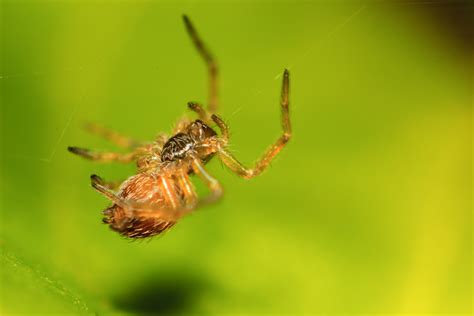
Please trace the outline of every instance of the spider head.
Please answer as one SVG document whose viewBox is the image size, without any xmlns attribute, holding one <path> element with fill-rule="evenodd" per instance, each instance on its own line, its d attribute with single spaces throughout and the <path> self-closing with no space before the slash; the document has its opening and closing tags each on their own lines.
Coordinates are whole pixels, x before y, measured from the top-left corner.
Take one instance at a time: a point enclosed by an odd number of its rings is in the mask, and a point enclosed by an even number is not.
<svg viewBox="0 0 474 316">
<path fill-rule="evenodd" d="M 217 133 L 210 127 L 202 121 L 198 119 L 193 122 L 188 126 L 187 131 L 187 135 L 193 140 L 194 144 L 194 150 L 203 161 L 208 161 L 216 150 L 218 141 L 217 137 Z"/>
<path fill-rule="evenodd" d="M 202 121 L 198 119 L 193 122 L 188 126 L 187 130 L 187 134 L 196 142 L 200 142 L 212 137 L 216 136 L 217 134 L 212 128 L 207 125 Z"/>
</svg>

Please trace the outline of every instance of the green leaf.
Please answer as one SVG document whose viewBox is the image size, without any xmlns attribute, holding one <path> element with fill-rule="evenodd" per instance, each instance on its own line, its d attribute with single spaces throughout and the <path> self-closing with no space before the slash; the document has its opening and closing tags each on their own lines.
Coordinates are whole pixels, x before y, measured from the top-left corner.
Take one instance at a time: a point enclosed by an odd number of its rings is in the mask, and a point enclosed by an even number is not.
<svg viewBox="0 0 474 316">
<path fill-rule="evenodd" d="M 1 306 L 3 315 L 26 313 L 90 313 L 92 312 L 88 305 L 76 291 L 71 289 L 65 284 L 48 273 L 41 267 L 29 264 L 1 246 L 0 258 L 1 268 Z"/>
</svg>

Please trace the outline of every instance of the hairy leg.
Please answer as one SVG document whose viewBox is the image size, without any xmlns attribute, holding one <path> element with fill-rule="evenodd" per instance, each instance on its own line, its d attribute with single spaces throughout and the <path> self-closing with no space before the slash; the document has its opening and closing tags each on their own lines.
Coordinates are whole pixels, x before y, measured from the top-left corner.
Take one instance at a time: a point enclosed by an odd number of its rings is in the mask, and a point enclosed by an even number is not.
<svg viewBox="0 0 474 316">
<path fill-rule="evenodd" d="M 178 210 L 181 206 L 181 204 L 178 195 L 177 197 L 176 191 L 174 187 L 174 182 L 172 178 L 169 178 L 164 176 L 160 176 L 159 179 L 162 192 L 163 190 L 163 195 L 167 205 L 170 205 L 172 210 Z"/>
<path fill-rule="evenodd" d="M 190 180 L 188 175 L 184 172 L 181 172 L 177 178 L 177 182 L 180 188 L 182 194 L 183 202 L 182 200 L 183 209 L 187 209 L 187 210 L 191 211 L 196 207 L 197 201 L 197 195 L 195 191 L 194 187 Z"/>
<path fill-rule="evenodd" d="M 100 125 L 93 123 L 89 123 L 85 125 L 85 129 L 92 134 L 97 135 L 108 140 L 112 143 L 120 147 L 127 148 L 134 148 L 143 145 L 143 143 L 139 141 L 122 135 L 112 130 L 106 128 Z"/>
<path fill-rule="evenodd" d="M 211 118 L 216 124 L 219 128 L 221 132 L 221 137 L 227 144 L 229 137 L 229 131 L 228 127 L 224 121 L 218 116 L 214 114 L 211 117 Z"/>
<path fill-rule="evenodd" d="M 197 113 L 200 119 L 206 123 L 206 124 L 210 124 L 212 122 L 211 120 L 211 116 L 208 111 L 205 110 L 199 103 L 195 102 L 188 102 L 188 108 L 193 111 Z"/>
<path fill-rule="evenodd" d="M 228 151 L 224 148 L 221 148 L 217 153 L 226 166 L 230 168 L 233 172 L 242 177 L 248 179 L 252 178 L 258 175 L 266 169 L 272 160 L 281 150 L 287 143 L 290 139 L 292 134 L 289 113 L 289 72 L 285 69 L 283 77 L 280 106 L 281 106 L 282 124 L 283 133 L 277 140 L 263 155 L 256 163 L 253 168 L 247 168 L 241 163 Z M 227 127 L 221 119 L 215 115 L 213 115 L 213 119 L 219 127 L 223 135 L 228 135 Z"/>
<path fill-rule="evenodd" d="M 119 180 L 111 181 L 107 181 L 100 177 L 96 175 L 93 175 L 94 179 L 95 177 L 95 182 L 99 183 L 102 186 L 110 190 L 116 191 L 120 186 L 120 185 L 124 182 Z M 92 180 L 92 175 L 91 178 Z"/>
<path fill-rule="evenodd" d="M 164 220 L 171 221 L 175 221 L 191 211 L 180 208 L 175 208 L 172 212 L 168 209 L 155 208 L 146 203 L 142 203 L 123 199 L 107 187 L 103 179 L 96 175 L 91 175 L 91 184 L 94 189 L 103 195 L 115 204 L 121 207 L 126 212 L 127 216 L 140 215 L 138 216 L 158 217 Z M 178 197 L 172 191 L 167 198 L 171 198 L 175 202 L 167 201 L 178 206 Z M 162 179 L 166 185 L 170 184 L 166 179 Z"/>
<path fill-rule="evenodd" d="M 138 153 L 135 151 L 128 153 L 104 152 L 97 152 L 82 148 L 76 147 L 71 147 L 71 146 L 67 148 L 70 152 L 83 157 L 84 158 L 100 162 L 113 162 L 128 163 L 133 162 L 136 158 Z"/>
<path fill-rule="evenodd" d="M 192 167 L 197 176 L 207 185 L 211 192 L 208 196 L 198 201 L 197 207 L 201 207 L 201 206 L 214 203 L 221 198 L 223 194 L 223 190 L 221 185 L 216 179 L 209 175 L 200 161 L 194 160 L 192 164 Z"/>
<path fill-rule="evenodd" d="M 216 112 L 218 105 L 218 69 L 217 64 L 214 58 L 199 36 L 196 30 L 190 20 L 186 15 L 183 15 L 183 19 L 185 24 L 186 29 L 197 50 L 206 63 L 208 69 L 209 85 L 209 101 L 208 108 L 211 113 Z"/>
<path fill-rule="evenodd" d="M 177 176 L 168 177 L 164 176 L 161 176 L 157 179 L 160 190 L 163 194 L 164 202 L 165 207 L 156 206 L 145 203 L 130 201 L 126 201 L 128 207 L 128 211 L 137 215 L 148 217 L 157 217 L 169 221 L 176 221 L 180 218 L 188 214 L 194 210 L 197 203 L 196 194 L 188 176 L 182 173 Z M 180 186 L 178 191 L 176 185 Z"/>
<path fill-rule="evenodd" d="M 123 204 L 121 200 L 107 185 L 103 179 L 98 176 L 94 174 L 95 175 L 91 175 L 90 180 L 91 178 L 91 184 L 94 189 L 106 197 L 113 202 L 119 205 Z"/>
</svg>

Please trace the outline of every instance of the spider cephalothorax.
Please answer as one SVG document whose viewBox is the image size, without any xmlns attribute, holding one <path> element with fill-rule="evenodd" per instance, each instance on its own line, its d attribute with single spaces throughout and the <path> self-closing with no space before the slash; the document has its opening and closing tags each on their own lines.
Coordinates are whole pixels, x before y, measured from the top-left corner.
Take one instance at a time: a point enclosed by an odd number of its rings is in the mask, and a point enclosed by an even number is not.
<svg viewBox="0 0 474 316">
<path fill-rule="evenodd" d="M 194 101 L 187 104 L 200 118 L 191 122 L 185 120 L 178 122 L 171 137 L 162 134 L 154 141 L 150 143 L 139 142 L 98 126 L 90 126 L 91 131 L 101 135 L 118 145 L 129 149 L 128 153 L 95 152 L 77 147 L 68 147 L 69 151 L 88 159 L 105 162 L 115 161 L 125 163 L 136 162 L 138 169 L 137 174 L 130 177 L 119 185 L 113 182 L 106 182 L 96 175 L 91 176 L 92 186 L 111 201 L 112 205 L 103 211 L 104 217 L 103 221 L 113 230 L 128 238 L 145 238 L 159 234 L 172 226 L 183 216 L 203 205 L 214 202 L 220 198 L 223 192 L 220 183 L 208 173 L 204 166 L 211 157 L 216 156 L 229 168 L 238 175 L 247 179 L 253 178 L 265 170 L 272 160 L 291 138 L 291 126 L 289 116 L 289 70 L 284 70 L 280 105 L 281 109 L 283 133 L 258 161 L 253 168 L 246 168 L 226 149 L 229 136 L 227 124 L 218 116 L 214 114 L 217 109 L 217 65 L 188 18 L 183 16 L 186 28 L 198 51 L 207 64 L 209 75 L 209 105 L 207 110 Z M 189 177 L 196 174 L 207 186 L 211 193 L 200 200 Z M 218 126 L 219 134 L 209 126 L 214 124 Z"/>
<path fill-rule="evenodd" d="M 160 156 L 162 161 L 174 161 L 182 159 L 190 155 L 194 155 L 204 161 L 214 152 L 212 146 L 217 140 L 217 133 L 210 127 L 200 120 L 196 120 L 188 126 L 185 132 L 178 133 L 170 138 L 164 145 Z"/>
</svg>

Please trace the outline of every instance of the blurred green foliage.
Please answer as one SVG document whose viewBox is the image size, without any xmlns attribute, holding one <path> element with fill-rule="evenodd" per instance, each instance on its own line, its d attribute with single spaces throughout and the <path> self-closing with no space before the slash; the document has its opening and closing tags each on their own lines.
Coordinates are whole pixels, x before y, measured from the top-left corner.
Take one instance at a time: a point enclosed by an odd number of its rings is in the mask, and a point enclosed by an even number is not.
<svg viewBox="0 0 474 316">
<path fill-rule="evenodd" d="M 0 246 L 2 250 L 0 306 L 2 314 L 43 312 L 114 313 L 472 313 L 472 266 L 471 151 L 472 71 L 468 57 L 430 20 L 407 3 L 364 2 L 240 1 L 227 3 L 192 1 L 1 1 L 1 217 Z M 222 182 L 226 191 L 223 201 L 184 219 L 168 233 L 149 242 L 128 242 L 102 225 L 100 212 L 108 202 L 89 187 L 89 174 L 96 173 L 107 179 L 123 179 L 135 172 L 133 166 L 95 164 L 70 155 L 65 147 L 75 145 L 103 150 L 114 148 L 80 129 L 85 122 L 96 122 L 137 138 L 152 139 L 159 131 L 170 131 L 174 121 L 187 112 L 186 101 L 206 101 L 206 71 L 184 30 L 180 14 L 187 12 L 220 63 L 222 115 L 232 126 L 232 149 L 244 162 L 251 163 L 279 133 L 279 76 L 285 66 L 291 70 L 291 107 L 295 137 L 266 173 L 250 182 L 237 178 L 213 160 L 208 170 Z"/>
</svg>

